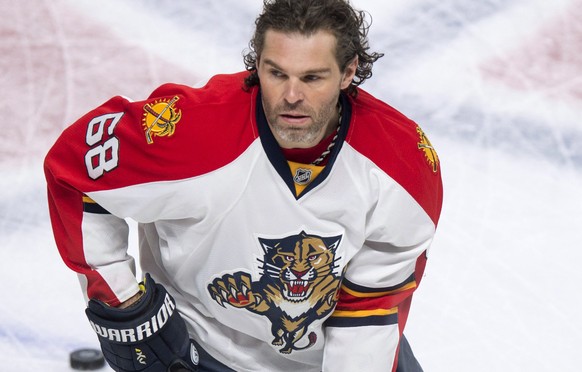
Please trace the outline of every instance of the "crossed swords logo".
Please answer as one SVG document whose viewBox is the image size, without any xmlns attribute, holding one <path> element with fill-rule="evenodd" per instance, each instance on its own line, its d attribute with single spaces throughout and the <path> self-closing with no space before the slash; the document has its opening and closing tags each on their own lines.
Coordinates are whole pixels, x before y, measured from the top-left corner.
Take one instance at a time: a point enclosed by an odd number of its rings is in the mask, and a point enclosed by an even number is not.
<svg viewBox="0 0 582 372">
<path fill-rule="evenodd" d="M 153 143 L 153 136 L 170 136 L 174 133 L 176 124 L 181 118 L 181 112 L 175 110 L 174 105 L 178 100 L 179 96 L 175 96 L 169 101 L 162 101 L 144 105 L 144 110 L 145 110 L 143 122 L 146 129 L 146 139 L 148 144 Z"/>
</svg>

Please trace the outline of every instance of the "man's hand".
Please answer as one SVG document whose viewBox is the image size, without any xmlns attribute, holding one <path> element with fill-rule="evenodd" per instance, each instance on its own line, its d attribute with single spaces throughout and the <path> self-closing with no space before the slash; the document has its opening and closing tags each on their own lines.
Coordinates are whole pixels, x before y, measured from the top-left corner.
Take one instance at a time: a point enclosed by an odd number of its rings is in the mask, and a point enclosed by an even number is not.
<svg viewBox="0 0 582 372">
<path fill-rule="evenodd" d="M 110 366 L 117 372 L 164 372 L 197 371 L 198 357 L 196 349 L 191 342 L 184 322 L 176 309 L 174 300 L 162 285 L 156 283 L 147 273 L 146 278 L 141 286 L 144 290 L 142 294 L 136 294 L 131 301 L 126 301 L 119 308 L 111 307 L 98 300 L 90 300 L 86 313 L 91 325 L 99 337 L 100 344 L 105 357 Z"/>
<path fill-rule="evenodd" d="M 129 307 L 138 302 L 141 297 L 142 297 L 143 293 L 141 290 L 127 300 L 122 303 L 117 307 L 120 309 L 124 309 Z"/>
</svg>

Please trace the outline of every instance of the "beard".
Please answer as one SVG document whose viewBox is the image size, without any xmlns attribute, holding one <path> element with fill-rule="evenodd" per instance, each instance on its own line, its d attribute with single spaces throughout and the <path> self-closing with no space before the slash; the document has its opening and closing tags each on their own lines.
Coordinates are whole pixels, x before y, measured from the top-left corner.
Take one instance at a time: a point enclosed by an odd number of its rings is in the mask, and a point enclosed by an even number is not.
<svg viewBox="0 0 582 372">
<path fill-rule="evenodd" d="M 292 105 L 283 100 L 283 103 L 273 106 L 268 102 L 263 99 L 263 105 L 268 124 L 276 139 L 285 143 L 292 143 L 298 147 L 309 147 L 314 146 L 318 143 L 325 137 L 329 125 L 334 116 L 337 112 L 337 107 L 338 97 L 335 97 L 331 100 L 323 104 L 319 110 L 307 106 L 301 101 Z M 307 116 L 311 119 L 311 123 L 299 125 L 295 125 L 283 122 L 280 115 L 290 112 L 303 116 Z"/>
</svg>

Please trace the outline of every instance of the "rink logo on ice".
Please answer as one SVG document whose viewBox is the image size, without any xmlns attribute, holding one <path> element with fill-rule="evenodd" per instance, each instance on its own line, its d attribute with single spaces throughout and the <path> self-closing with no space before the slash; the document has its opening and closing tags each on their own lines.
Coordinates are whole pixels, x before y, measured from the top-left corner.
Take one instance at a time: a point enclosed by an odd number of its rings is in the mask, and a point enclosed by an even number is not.
<svg viewBox="0 0 582 372">
<path fill-rule="evenodd" d="M 429 140 L 421 128 L 417 126 L 416 130 L 420 138 L 420 142 L 418 144 L 418 149 L 422 151 L 433 172 L 436 173 L 438 172 L 439 159 L 437 154 L 434 148 Z"/>
<path fill-rule="evenodd" d="M 174 134 L 176 125 L 181 120 L 181 111 L 175 108 L 176 103 L 179 99 L 179 96 L 174 96 L 171 100 L 165 99 L 157 100 L 152 103 L 148 103 L 144 105 L 144 112 L 142 122 L 145 132 L 147 143 L 152 145 L 154 137 L 172 136 Z"/>
<path fill-rule="evenodd" d="M 166 294 L 164 302 L 157 312 L 149 319 L 133 328 L 110 328 L 90 320 L 91 328 L 101 337 L 108 339 L 109 341 L 121 343 L 133 343 L 147 339 L 157 332 L 165 325 L 176 309 L 176 305 L 170 295 Z"/>
<path fill-rule="evenodd" d="M 314 321 L 322 319 L 329 315 L 336 305 L 341 281 L 338 262 L 341 257 L 335 257 L 342 238 L 342 235 L 325 237 L 308 234 L 303 231 L 301 233 L 277 239 L 258 238 L 263 254 L 257 258 L 258 263 L 257 268 L 261 273 L 258 280 L 253 280 L 249 272 L 239 271 L 216 278 L 208 286 L 208 291 L 212 299 L 225 308 L 244 309 L 255 314 L 267 317 L 271 323 L 272 343 L 283 354 L 289 354 L 295 351 L 307 349 L 317 343 L 317 335 L 313 332 L 309 332 L 309 327 Z"/>
</svg>

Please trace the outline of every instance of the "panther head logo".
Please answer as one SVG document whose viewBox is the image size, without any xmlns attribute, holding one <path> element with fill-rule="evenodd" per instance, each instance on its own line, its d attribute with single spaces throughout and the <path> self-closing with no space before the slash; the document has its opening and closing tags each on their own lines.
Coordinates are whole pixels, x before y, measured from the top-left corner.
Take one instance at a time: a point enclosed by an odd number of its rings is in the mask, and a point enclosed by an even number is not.
<svg viewBox="0 0 582 372">
<path fill-rule="evenodd" d="M 302 232 L 298 234 L 279 239 L 258 238 L 264 255 L 258 259 L 261 276 L 253 281 L 249 273 L 241 271 L 215 278 L 208 286 L 208 291 L 212 299 L 224 307 L 230 306 L 239 309 L 243 309 L 267 317 L 272 323 L 271 331 L 273 336 L 272 345 L 283 347 L 278 350 L 282 353 L 288 354 L 295 350 L 303 350 L 315 344 L 317 338 L 314 332 L 307 333 L 309 325 L 316 320 L 325 318 L 334 308 L 338 299 L 338 292 L 341 280 L 338 270 L 337 250 L 341 241 L 342 236 L 323 237 Z M 301 340 L 307 334 L 307 341 Z"/>
<path fill-rule="evenodd" d="M 317 289 L 319 284 L 332 273 L 335 268 L 335 252 L 341 240 L 340 236 L 327 238 L 311 235 L 302 233 L 279 240 L 265 239 L 258 238 L 265 252 L 263 264 L 264 275 L 278 285 L 283 296 L 289 301 L 298 302 L 307 300 Z"/>
</svg>

